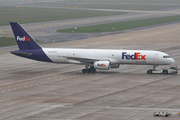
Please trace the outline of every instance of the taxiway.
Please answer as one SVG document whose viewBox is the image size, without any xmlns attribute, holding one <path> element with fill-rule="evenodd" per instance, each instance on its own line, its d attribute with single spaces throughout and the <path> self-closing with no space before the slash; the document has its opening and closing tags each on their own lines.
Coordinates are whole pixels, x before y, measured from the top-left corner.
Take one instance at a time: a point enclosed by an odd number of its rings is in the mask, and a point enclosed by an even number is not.
<svg viewBox="0 0 180 120">
<path fill-rule="evenodd" d="M 179 119 L 178 113 L 180 110 L 180 96 L 179 98 L 180 87 L 179 74 L 175 75 L 152 75 L 146 74 L 146 70 L 153 66 L 123 65 L 121 65 L 119 69 L 113 69 L 109 71 L 98 71 L 94 74 L 82 74 L 81 70 L 84 66 L 73 65 L 53 64 L 34 61 L 22 58 L 12 55 L 8 52 L 17 48 L 12 48 L 10 49 L 0 50 L 1 67 L 0 72 L 1 76 L 0 77 L 0 119 L 5 120 L 15 120 L 13 119 L 22 120 L 59 120 L 63 119 L 86 120 L 107 120 L 111 119 L 116 120 L 130 120 L 134 119 L 153 120 L 155 119 L 152 114 L 155 111 L 167 111 L 172 113 L 174 115 L 165 119 L 174 120 Z M 66 42 L 47 44 L 43 44 L 43 47 L 83 48 L 130 49 L 146 49 L 163 51 L 171 55 L 175 59 L 176 63 L 171 66 L 180 66 L 180 58 L 179 34 L 180 26 L 180 22 L 168 25 L 160 26 L 118 34 L 99 37 Z M 157 68 L 168 68 L 169 66 L 160 66 Z M 156 118 L 160 120 L 164 118 Z"/>
</svg>

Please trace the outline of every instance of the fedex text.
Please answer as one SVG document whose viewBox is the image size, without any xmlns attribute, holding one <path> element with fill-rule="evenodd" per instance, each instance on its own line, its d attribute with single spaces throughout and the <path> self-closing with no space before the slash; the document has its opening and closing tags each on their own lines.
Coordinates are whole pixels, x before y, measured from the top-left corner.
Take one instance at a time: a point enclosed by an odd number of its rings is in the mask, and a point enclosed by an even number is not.
<svg viewBox="0 0 180 120">
<path fill-rule="evenodd" d="M 141 55 L 141 53 L 139 52 L 136 53 L 136 52 L 133 54 L 132 55 L 128 54 L 126 53 L 128 52 L 123 52 L 122 55 L 122 59 L 133 60 L 146 60 L 145 56 L 146 58 L 146 55 Z"/>
<path fill-rule="evenodd" d="M 27 38 L 27 36 L 22 37 L 18 36 L 17 37 L 17 41 L 30 41 L 30 38 Z"/>
<path fill-rule="evenodd" d="M 100 66 L 105 67 L 106 65 L 102 63 L 103 64 L 99 64 L 98 62 L 98 66 Z"/>
</svg>

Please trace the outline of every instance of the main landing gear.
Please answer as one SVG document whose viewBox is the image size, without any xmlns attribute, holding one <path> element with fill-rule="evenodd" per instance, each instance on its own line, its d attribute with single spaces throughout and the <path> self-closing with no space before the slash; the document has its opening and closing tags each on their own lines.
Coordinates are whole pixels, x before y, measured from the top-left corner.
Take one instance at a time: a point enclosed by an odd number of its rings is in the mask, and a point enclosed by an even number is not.
<svg viewBox="0 0 180 120">
<path fill-rule="evenodd" d="M 85 67 L 85 69 L 82 69 L 82 73 L 92 73 L 96 72 L 96 69 L 92 66 L 90 66 L 91 64 L 86 64 Z M 90 67 L 89 69 L 89 65 Z"/>
<path fill-rule="evenodd" d="M 82 73 L 92 73 L 96 72 L 96 69 L 95 68 L 91 66 L 90 68 L 86 69 L 82 69 Z"/>
</svg>

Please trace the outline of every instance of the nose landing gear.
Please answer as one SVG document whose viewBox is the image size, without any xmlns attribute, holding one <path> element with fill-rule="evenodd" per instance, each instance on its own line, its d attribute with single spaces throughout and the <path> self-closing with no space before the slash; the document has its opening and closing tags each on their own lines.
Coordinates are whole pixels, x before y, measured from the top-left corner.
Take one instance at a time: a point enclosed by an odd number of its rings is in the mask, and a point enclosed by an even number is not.
<svg viewBox="0 0 180 120">
<path fill-rule="evenodd" d="M 158 65 L 153 65 L 153 69 L 149 69 L 147 72 L 148 74 L 152 74 L 155 70 L 156 72 L 156 67 L 158 67 Z"/>
<path fill-rule="evenodd" d="M 158 65 L 153 65 L 153 70 L 156 70 L 156 67 L 158 67 Z"/>
</svg>

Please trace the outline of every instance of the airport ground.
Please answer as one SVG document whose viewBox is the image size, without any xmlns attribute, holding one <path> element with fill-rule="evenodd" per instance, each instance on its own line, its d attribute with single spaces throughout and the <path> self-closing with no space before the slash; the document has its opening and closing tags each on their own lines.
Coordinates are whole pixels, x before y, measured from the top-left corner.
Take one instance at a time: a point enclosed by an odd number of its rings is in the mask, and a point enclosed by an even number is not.
<svg viewBox="0 0 180 120">
<path fill-rule="evenodd" d="M 0 115 L 0 119 L 4 119 L 9 120 L 13 119 L 32 120 L 30 119 L 39 120 L 52 119 L 56 120 L 65 119 L 74 119 L 78 120 L 82 119 L 86 120 L 123 119 L 121 120 L 142 119 L 150 120 L 159 119 L 164 119 L 162 118 L 154 118 L 151 112 L 158 111 L 167 111 L 172 113 L 173 115 L 167 119 L 179 119 L 178 114 L 179 110 L 179 103 L 180 99 L 179 95 L 180 89 L 179 74 L 175 75 L 150 75 L 145 72 L 153 66 L 123 65 L 121 65 L 119 69 L 113 69 L 109 71 L 98 71 L 94 74 L 82 74 L 81 69 L 85 66 L 71 65 L 55 64 L 38 62 L 14 56 L 7 52 L 18 48 L 10 48 L 12 49 L 0 50 L 1 54 L 0 57 L 3 62 L 1 62 L 0 91 L 0 108 L 1 106 Z M 175 59 L 176 63 L 171 66 L 179 66 L 180 56 L 179 52 L 180 48 L 179 43 L 179 37 L 180 23 L 176 23 L 174 24 L 160 26 L 118 34 L 87 39 L 51 44 L 43 44 L 43 47 L 82 48 L 131 49 L 142 49 L 163 51 L 171 55 L 171 57 Z M 171 67 L 169 66 L 159 66 L 158 69 Z"/>
<path fill-rule="evenodd" d="M 84 66 L 65 64 L 59 64 L 45 63 L 26 59 L 12 55 L 9 51 L 12 51 L 18 49 L 16 45 L 15 47 L 0 48 L 0 115 L 0 120 L 83 120 L 130 120 L 134 119 L 143 120 L 159 120 L 163 119 L 172 120 L 179 120 L 178 112 L 180 112 L 180 99 L 179 95 L 180 89 L 180 79 L 179 74 L 175 75 L 148 74 L 145 72 L 153 66 L 144 65 L 121 65 L 119 69 L 113 69 L 106 71 L 97 70 L 97 72 L 92 74 L 82 74 L 81 70 Z M 77 25 L 82 26 L 104 23 L 108 23 L 111 21 L 120 21 L 120 19 L 108 20 L 108 16 L 105 17 L 89 18 L 89 22 L 87 18 L 76 19 L 75 21 L 70 20 L 24 24 L 23 27 L 32 35 L 41 40 L 54 40 L 58 41 L 54 43 L 40 44 L 44 47 L 73 48 L 84 48 L 115 49 L 156 50 L 168 53 L 176 61 L 173 65 L 163 66 L 159 66 L 157 69 L 169 68 L 171 66 L 180 66 L 180 48 L 179 41 L 180 23 L 178 22 L 171 23 L 155 26 L 134 29 L 118 32 L 89 34 L 79 34 L 57 33 L 56 30 L 60 28 L 71 28 Z M 172 113 L 173 115 L 167 118 L 161 117 L 153 117 L 152 113 L 156 111 L 166 111 Z M 12 32 L 9 26 L 2 26 L 0 34 L 4 36 L 8 35 L 12 36 Z M 139 13 L 133 13 L 139 15 L 135 18 L 142 19 L 148 16 L 149 18 L 149 14 L 143 13 L 142 17 Z M 131 16 L 126 18 L 121 18 L 121 20 L 131 20 Z M 120 16 L 110 16 L 115 18 Z M 91 21 L 95 19 L 96 21 Z M 77 22 L 76 24 L 72 22 Z"/>
<path fill-rule="evenodd" d="M 95 34 L 91 34 L 89 33 L 80 35 L 78 34 L 73 34 L 75 35 L 69 34 L 64 33 L 66 34 L 60 33 L 62 34 L 57 34 L 56 30 L 63 29 L 88 26 L 103 24 L 113 23 L 118 22 L 130 21 L 146 19 L 151 18 L 160 18 L 164 16 L 171 16 L 173 17 L 180 14 L 179 10 L 180 11 L 179 7 L 174 7 L 170 8 L 164 9 L 161 11 L 150 11 L 124 10 L 104 9 L 99 9 L 79 8 L 75 8 L 73 9 L 77 9 L 73 11 L 79 10 L 84 11 L 90 10 L 89 11 L 95 10 L 96 11 L 103 11 L 115 13 L 120 12 L 119 15 L 104 16 L 85 18 L 78 18 L 74 17 L 74 19 L 62 20 L 33 23 L 23 24 L 23 27 L 37 40 L 41 43 L 57 42 L 73 40 L 95 37 L 107 35 L 114 34 L 114 32 L 104 33 Z M 1 26 L 0 29 L 0 36 L 13 36 L 10 26 L 6 26 Z M 27 7 L 33 9 L 34 5 L 33 7 L 33 4 L 25 3 L 22 4 L 24 8 L 25 10 L 26 8 Z M 13 4 L 13 1 L 7 4 L 10 6 L 14 6 L 15 7 L 20 4 L 18 3 L 20 2 L 14 2 Z M 34 6 L 37 7 L 45 7 L 42 5 L 37 5 L 39 6 Z M 57 7 L 52 6 L 51 9 L 53 8 L 56 9 Z M 63 8 L 57 8 L 61 10 Z M 34 15 L 33 19 L 36 19 Z M 8 3 L 4 3 L 5 5 Z M 122 12 L 124 13 L 126 14 L 122 14 Z M 53 10 L 56 11 L 57 13 L 57 10 Z M 48 9 L 48 7 L 45 8 Z M 34 8 L 34 9 L 38 9 L 36 8 Z M 26 14 L 22 15 L 23 16 Z M 74 36 L 76 37 L 71 37 Z"/>
</svg>

